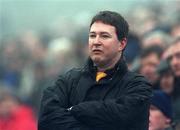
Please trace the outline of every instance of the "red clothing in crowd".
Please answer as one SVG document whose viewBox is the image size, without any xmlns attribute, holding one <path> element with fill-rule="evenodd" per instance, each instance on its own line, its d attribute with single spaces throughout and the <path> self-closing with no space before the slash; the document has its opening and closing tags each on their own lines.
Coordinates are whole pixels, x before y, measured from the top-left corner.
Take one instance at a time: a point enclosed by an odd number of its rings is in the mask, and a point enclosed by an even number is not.
<svg viewBox="0 0 180 130">
<path fill-rule="evenodd" d="M 5 119 L 0 117 L 0 130 L 37 130 L 37 127 L 36 123 L 37 123 L 34 115 L 32 109 L 26 106 L 21 106 L 17 109 L 19 110 L 14 111 L 11 115 L 11 116 Z"/>
</svg>

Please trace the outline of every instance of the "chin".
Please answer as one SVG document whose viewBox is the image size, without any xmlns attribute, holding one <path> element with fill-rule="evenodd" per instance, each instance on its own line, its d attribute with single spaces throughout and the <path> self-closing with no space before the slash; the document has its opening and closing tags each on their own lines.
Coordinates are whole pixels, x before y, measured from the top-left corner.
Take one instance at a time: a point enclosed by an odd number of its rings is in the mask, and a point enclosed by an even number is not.
<svg viewBox="0 0 180 130">
<path fill-rule="evenodd" d="M 91 59 L 94 61 L 92 62 L 99 63 L 101 62 L 101 58 L 97 57 L 95 57 Z"/>
<path fill-rule="evenodd" d="M 97 65 L 99 65 L 103 63 L 103 59 L 102 58 L 98 56 L 93 56 L 95 57 L 92 57 L 93 62 Z"/>
</svg>

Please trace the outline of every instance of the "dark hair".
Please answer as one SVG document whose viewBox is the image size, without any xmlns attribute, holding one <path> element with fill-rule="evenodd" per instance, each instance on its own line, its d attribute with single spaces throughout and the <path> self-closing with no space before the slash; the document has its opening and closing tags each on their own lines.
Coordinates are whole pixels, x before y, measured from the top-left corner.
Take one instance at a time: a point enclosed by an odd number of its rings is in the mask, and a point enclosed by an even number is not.
<svg viewBox="0 0 180 130">
<path fill-rule="evenodd" d="M 127 38 L 128 37 L 129 27 L 128 23 L 127 22 L 119 13 L 110 11 L 101 11 L 93 17 L 91 22 L 90 24 L 90 28 L 94 22 L 99 21 L 103 22 L 104 24 L 108 24 L 114 26 L 116 29 L 116 33 L 119 41 L 120 40 L 123 38 Z"/>
<path fill-rule="evenodd" d="M 163 47 L 162 49 L 161 47 L 157 45 L 153 45 L 153 46 L 148 47 L 142 50 L 142 52 L 140 54 L 140 58 L 144 58 L 150 55 L 150 54 L 155 53 L 160 59 L 162 55 L 164 50 L 163 51 Z"/>
</svg>

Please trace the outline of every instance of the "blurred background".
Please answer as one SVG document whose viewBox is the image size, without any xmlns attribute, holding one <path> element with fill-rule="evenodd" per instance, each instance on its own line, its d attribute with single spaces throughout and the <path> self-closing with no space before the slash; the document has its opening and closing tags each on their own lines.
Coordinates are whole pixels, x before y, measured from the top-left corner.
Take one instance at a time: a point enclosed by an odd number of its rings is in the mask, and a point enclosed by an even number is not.
<svg viewBox="0 0 180 130">
<path fill-rule="evenodd" d="M 124 55 L 128 63 L 130 69 L 146 76 L 153 85 L 153 89 L 162 89 L 170 95 L 173 91 L 173 76 L 167 68 L 170 79 L 161 81 L 162 77 L 162 73 L 156 71 L 160 63 L 163 54 L 174 38 L 180 36 L 180 0 L 0 0 L 0 93 L 0 115 L 7 117 L 9 111 L 20 105 L 23 105 L 22 109 L 29 117 L 31 130 L 36 129 L 36 122 L 38 115 L 40 101 L 42 94 L 42 90 L 52 84 L 59 74 L 63 73 L 73 67 L 78 67 L 84 64 L 87 57 L 88 30 L 91 18 L 99 11 L 104 10 L 109 10 L 116 11 L 123 15 L 130 25 L 130 33 L 127 47 Z M 152 52 L 156 57 L 151 57 Z M 10 128 L 15 124 L 11 123 Z M 8 130 L 6 129 L 0 128 L 0 130 Z"/>
</svg>

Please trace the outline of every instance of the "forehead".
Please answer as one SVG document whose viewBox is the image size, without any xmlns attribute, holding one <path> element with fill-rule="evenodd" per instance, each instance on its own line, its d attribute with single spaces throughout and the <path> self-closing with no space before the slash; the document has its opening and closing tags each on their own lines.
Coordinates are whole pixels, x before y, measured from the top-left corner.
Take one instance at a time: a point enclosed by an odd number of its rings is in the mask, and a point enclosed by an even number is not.
<svg viewBox="0 0 180 130">
<path fill-rule="evenodd" d="M 146 56 L 141 59 L 142 62 L 149 62 L 147 63 L 158 62 L 159 64 L 159 58 L 157 54 L 152 52 L 151 54 L 150 52 L 150 54 Z"/>
<path fill-rule="evenodd" d="M 169 50 L 170 55 L 174 55 L 175 54 L 180 53 L 180 42 L 179 42 L 175 44 L 170 47 Z"/>
<path fill-rule="evenodd" d="M 116 31 L 115 27 L 111 25 L 103 23 L 104 22 L 98 21 L 96 22 L 94 22 L 91 27 L 90 30 L 90 32 L 104 32 L 115 33 Z"/>
<path fill-rule="evenodd" d="M 160 109 L 159 110 L 156 106 L 152 105 L 151 104 L 150 109 L 151 113 L 149 114 L 162 115 L 163 115 L 163 114 Z"/>
</svg>

